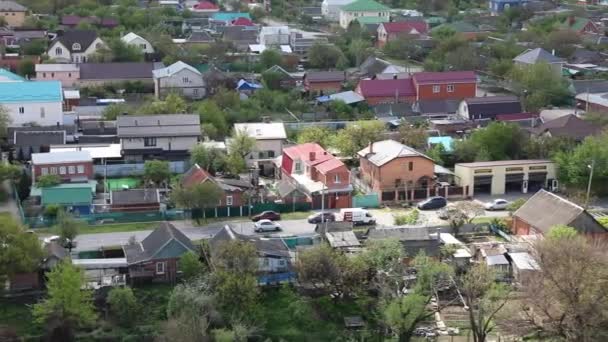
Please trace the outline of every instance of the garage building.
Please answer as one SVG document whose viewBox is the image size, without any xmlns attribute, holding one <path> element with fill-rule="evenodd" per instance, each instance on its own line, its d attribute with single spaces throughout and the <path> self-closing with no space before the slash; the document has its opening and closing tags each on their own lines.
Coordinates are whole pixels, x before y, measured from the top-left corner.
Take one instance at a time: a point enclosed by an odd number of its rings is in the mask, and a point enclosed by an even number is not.
<svg viewBox="0 0 608 342">
<path fill-rule="evenodd" d="M 460 163 L 455 165 L 455 174 L 460 185 L 468 189 L 468 196 L 484 194 L 499 195 L 507 193 L 522 193 L 535 192 L 543 188 L 551 190 L 556 190 L 558 183 L 556 177 L 556 166 L 551 160 L 509 160 L 507 161 L 494 161 L 467 163 Z"/>
</svg>

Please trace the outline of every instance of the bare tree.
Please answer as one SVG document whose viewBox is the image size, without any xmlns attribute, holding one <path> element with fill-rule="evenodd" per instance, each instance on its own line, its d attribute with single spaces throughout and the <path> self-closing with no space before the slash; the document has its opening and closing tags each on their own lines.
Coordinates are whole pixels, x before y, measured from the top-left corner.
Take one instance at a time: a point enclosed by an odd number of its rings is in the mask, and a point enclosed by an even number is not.
<svg viewBox="0 0 608 342">
<path fill-rule="evenodd" d="M 460 201 L 450 208 L 448 208 L 448 221 L 453 232 L 456 236 L 460 234 L 460 229 L 463 225 L 472 223 L 474 219 L 481 215 L 485 213 L 484 207 L 480 204 L 476 202 L 472 201 Z"/>
</svg>

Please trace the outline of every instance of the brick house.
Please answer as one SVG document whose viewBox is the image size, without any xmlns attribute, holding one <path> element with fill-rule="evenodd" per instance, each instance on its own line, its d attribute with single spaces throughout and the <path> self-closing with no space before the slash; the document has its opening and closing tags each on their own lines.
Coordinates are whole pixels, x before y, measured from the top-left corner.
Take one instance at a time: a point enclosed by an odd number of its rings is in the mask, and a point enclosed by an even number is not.
<svg viewBox="0 0 608 342">
<path fill-rule="evenodd" d="M 128 273 L 131 283 L 142 281 L 165 282 L 175 283 L 179 274 L 179 269 L 178 262 L 181 256 L 188 252 L 197 252 L 195 247 L 189 238 L 171 224 L 167 222 L 162 222 L 158 228 L 140 242 L 124 245 L 122 247 L 128 266 Z"/>
<path fill-rule="evenodd" d="M 206 182 L 211 182 L 220 188 L 223 194 L 217 206 L 232 206 L 236 207 L 246 205 L 244 193 L 251 189 L 253 186 L 247 182 L 234 179 L 226 179 L 214 177 L 207 171 L 202 168 L 197 164 L 195 164 L 182 176 L 181 185 L 186 188 Z"/>
<path fill-rule="evenodd" d="M 351 206 L 352 193 L 353 189 L 351 183 L 350 172 L 345 164 L 329 153 L 316 143 L 306 143 L 285 148 L 283 151 L 281 167 L 282 173 L 282 179 L 289 182 L 294 185 L 297 189 L 306 194 L 308 202 L 312 202 L 313 208 L 321 208 L 323 199 L 325 199 L 324 208 L 347 208 Z"/>
<path fill-rule="evenodd" d="M 325 93 L 332 93 L 339 92 L 342 88 L 343 83 L 346 81 L 346 77 L 345 72 L 341 71 L 320 71 L 316 72 L 306 72 L 303 78 L 303 83 L 306 91 Z"/>
<path fill-rule="evenodd" d="M 413 103 L 416 98 L 416 92 L 411 78 L 406 79 L 364 80 L 360 81 L 355 90 L 359 94 L 365 98 L 366 102 L 370 105 L 375 105 L 383 103 Z"/>
<path fill-rule="evenodd" d="M 513 214 L 512 226 L 511 229 L 514 234 L 519 235 L 546 235 L 554 226 L 561 225 L 566 225 L 574 228 L 580 233 L 594 238 L 599 237 L 605 238 L 608 230 L 601 224 L 588 212 L 582 207 L 550 192 L 541 189 Z"/>
<path fill-rule="evenodd" d="M 476 96 L 477 78 L 473 71 L 450 71 L 448 72 L 421 72 L 413 74 L 412 78 L 416 93 L 416 100 L 429 100 L 462 99 Z"/>
<path fill-rule="evenodd" d="M 89 180 L 94 178 L 93 159 L 88 151 L 70 151 L 67 152 L 32 153 L 31 157 L 32 161 L 32 182 L 35 183 L 37 178 L 42 175 L 53 174 L 60 176 L 63 182 Z"/>
<path fill-rule="evenodd" d="M 435 186 L 435 164 L 432 159 L 410 147 L 393 140 L 386 140 L 372 143 L 367 147 L 358 152 L 362 182 L 366 183 L 373 191 L 377 193 L 381 202 L 394 201 L 404 201 L 424 197 Z M 414 191 L 425 192 L 424 196 L 415 196 Z"/>
<path fill-rule="evenodd" d="M 383 47 L 389 42 L 397 40 L 401 37 L 407 37 L 417 39 L 427 35 L 429 28 L 428 24 L 422 20 L 408 20 L 408 21 L 384 23 L 380 24 L 377 31 L 377 44 L 379 48 Z"/>
</svg>

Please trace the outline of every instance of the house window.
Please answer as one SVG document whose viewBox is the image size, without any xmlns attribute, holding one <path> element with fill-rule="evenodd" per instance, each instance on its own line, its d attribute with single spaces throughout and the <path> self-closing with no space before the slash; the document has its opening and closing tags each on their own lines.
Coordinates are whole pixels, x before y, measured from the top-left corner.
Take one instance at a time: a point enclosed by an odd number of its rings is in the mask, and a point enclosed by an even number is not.
<svg viewBox="0 0 608 342">
<path fill-rule="evenodd" d="M 409 171 L 413 171 L 413 162 L 410 161 L 408 164 L 408 169 Z"/>
<path fill-rule="evenodd" d="M 42 168 L 41 169 L 41 174 L 43 175 L 47 175 L 49 170 L 47 169 L 49 168 L 44 167 Z"/>
<path fill-rule="evenodd" d="M 82 174 L 84 173 L 84 165 L 78 165 L 77 168 L 77 173 Z"/>
<path fill-rule="evenodd" d="M 187 77 L 183 77 L 182 81 L 184 82 L 182 83 L 189 83 L 189 78 Z"/>
<path fill-rule="evenodd" d="M 268 258 L 264 258 L 263 264 L 265 265 L 263 266 L 269 266 L 269 260 Z"/>
<path fill-rule="evenodd" d="M 145 50 L 146 48 L 146 44 L 140 44 L 140 48 Z"/>
<path fill-rule="evenodd" d="M 226 196 L 226 205 L 228 206 L 232 206 L 233 204 L 233 196 Z"/>
<path fill-rule="evenodd" d="M 59 174 L 64 175 L 66 174 L 66 168 L 65 166 L 61 166 L 59 169 Z"/>
<path fill-rule="evenodd" d="M 302 171 L 301 166 L 301 162 L 299 161 L 298 160 L 295 164 L 295 170 L 294 168 L 295 173 L 300 173 Z"/>
<path fill-rule="evenodd" d="M 447 85 L 447 92 L 454 92 L 454 85 Z"/>
<path fill-rule="evenodd" d="M 20 114 L 24 114 L 24 107 L 19 107 L 18 111 L 19 111 Z"/>
<path fill-rule="evenodd" d="M 198 88 L 194 88 L 193 90 L 193 94 L 196 95 L 198 95 Z"/>
<path fill-rule="evenodd" d="M 100 43 L 98 43 L 95 45 L 96 49 L 100 49 L 102 46 L 102 44 Z"/>
<path fill-rule="evenodd" d="M 439 93 L 440 91 L 440 86 L 438 85 L 434 85 L 432 88 L 432 92 L 435 93 Z"/>
<path fill-rule="evenodd" d="M 50 174 L 56 175 L 57 173 L 57 167 L 50 167 Z"/>
<path fill-rule="evenodd" d="M 42 73 L 43 78 L 46 78 L 46 73 Z"/>
<path fill-rule="evenodd" d="M 40 118 L 45 118 L 45 109 L 44 107 L 40 107 Z"/>
<path fill-rule="evenodd" d="M 80 51 L 81 49 L 81 45 L 78 43 L 74 43 L 72 46 L 72 50 L 76 51 Z"/>
<path fill-rule="evenodd" d="M 341 182 L 340 177 L 340 175 L 339 174 L 335 174 L 334 179 L 334 183 L 339 183 Z"/>
<path fill-rule="evenodd" d="M 55 76 L 54 72 L 51 73 L 51 78 L 54 78 Z"/>
<path fill-rule="evenodd" d="M 75 172 L 75 166 L 71 165 L 69 166 L 68 167 L 68 173 L 70 174 L 74 174 Z"/>
<path fill-rule="evenodd" d="M 72 76 L 72 74 L 70 73 L 68 73 L 68 77 L 71 78 Z"/>
<path fill-rule="evenodd" d="M 55 50 L 55 54 L 58 55 L 62 55 L 62 49 L 61 47 L 57 47 Z"/>
<path fill-rule="evenodd" d="M 147 137 L 149 138 L 144 138 L 144 146 L 147 147 L 152 147 L 157 145 L 156 138 L 152 137 Z"/>
<path fill-rule="evenodd" d="M 164 274 L 165 272 L 165 262 L 157 262 L 156 265 L 156 274 Z"/>
</svg>

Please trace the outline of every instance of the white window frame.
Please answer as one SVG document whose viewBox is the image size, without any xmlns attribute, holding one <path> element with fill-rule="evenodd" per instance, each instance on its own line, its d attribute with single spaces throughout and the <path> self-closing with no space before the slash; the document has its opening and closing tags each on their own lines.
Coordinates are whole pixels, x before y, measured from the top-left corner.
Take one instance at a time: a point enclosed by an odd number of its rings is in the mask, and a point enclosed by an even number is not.
<svg viewBox="0 0 608 342">
<path fill-rule="evenodd" d="M 40 107 L 40 118 L 45 118 L 45 109 L 44 107 Z"/>
<path fill-rule="evenodd" d="M 335 174 L 334 177 L 334 183 L 338 184 L 341 183 L 340 175 L 339 174 Z"/>
<path fill-rule="evenodd" d="M 62 51 L 63 52 L 61 47 L 56 47 L 55 50 L 55 54 L 58 55 L 62 55 Z"/>
<path fill-rule="evenodd" d="M 226 206 L 232 206 L 233 204 L 233 196 L 231 195 L 227 196 L 226 197 Z"/>
<path fill-rule="evenodd" d="M 75 174 L 76 170 L 75 166 L 71 165 L 69 166 L 68 167 L 68 174 Z"/>
<path fill-rule="evenodd" d="M 77 165 L 77 172 L 78 174 L 82 174 L 86 172 L 85 171 L 84 165 Z"/>
<path fill-rule="evenodd" d="M 73 43 L 72 46 L 72 50 L 77 51 L 81 51 L 82 49 L 81 45 L 78 43 Z"/>
<path fill-rule="evenodd" d="M 302 166 L 300 161 L 296 161 L 294 165 L 294 171 L 295 173 L 299 173 L 302 172 Z"/>
<path fill-rule="evenodd" d="M 455 88 L 456 87 L 452 84 L 448 84 L 446 88 L 447 92 L 451 92 L 450 93 L 454 92 Z"/>
<path fill-rule="evenodd" d="M 156 265 L 156 274 L 165 274 L 166 268 L 166 262 L 157 262 Z M 162 267 L 159 267 L 160 266 Z"/>
<path fill-rule="evenodd" d="M 50 167 L 49 171 L 50 173 L 51 174 L 56 175 L 58 170 L 57 171 L 57 167 Z"/>
<path fill-rule="evenodd" d="M 24 107 L 22 106 L 18 108 L 18 110 L 20 114 L 24 114 Z"/>
<path fill-rule="evenodd" d="M 433 85 L 432 88 L 432 92 L 435 93 L 440 93 L 441 91 L 441 86 L 439 85 Z"/>
<path fill-rule="evenodd" d="M 67 171 L 65 166 L 60 166 L 59 169 L 59 174 L 61 175 L 65 175 Z"/>
<path fill-rule="evenodd" d="M 50 172 L 49 171 L 47 167 L 42 167 L 41 169 L 41 173 L 42 175 L 46 175 Z"/>
</svg>

